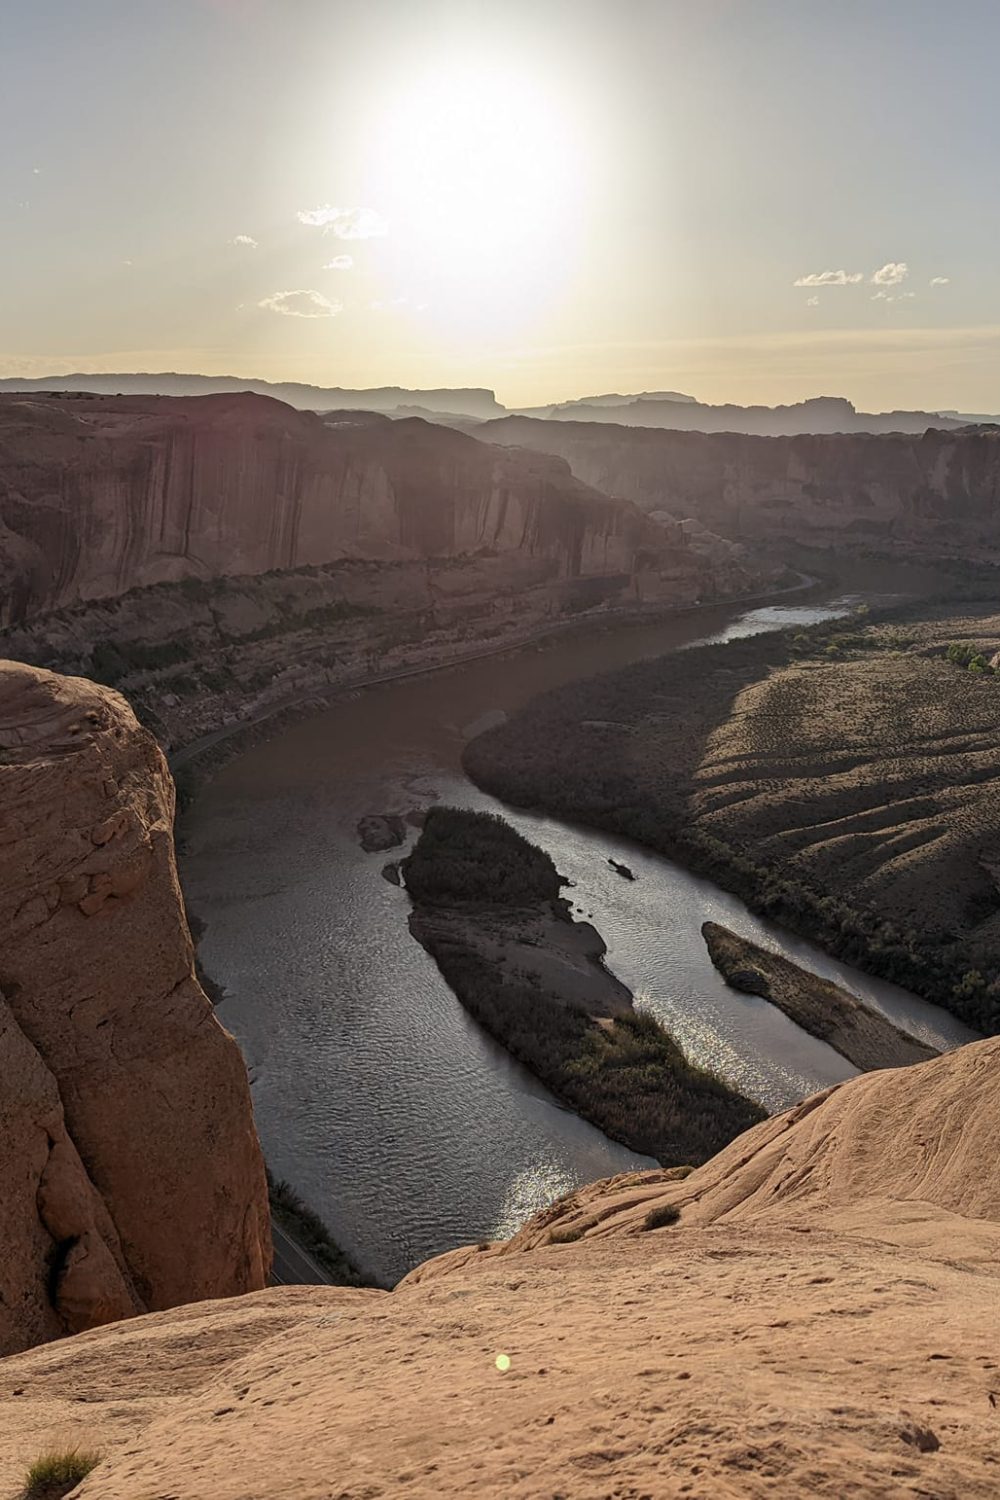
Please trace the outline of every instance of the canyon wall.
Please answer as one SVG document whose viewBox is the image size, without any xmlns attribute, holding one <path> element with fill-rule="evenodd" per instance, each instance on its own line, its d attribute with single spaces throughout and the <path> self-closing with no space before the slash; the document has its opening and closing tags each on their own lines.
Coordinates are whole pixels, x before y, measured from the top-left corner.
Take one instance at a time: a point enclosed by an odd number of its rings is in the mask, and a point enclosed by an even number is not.
<svg viewBox="0 0 1000 1500">
<path fill-rule="evenodd" d="M 0 664 L 0 998 L 0 1241 L 3 1245 L 0 1354 L 128 1315 L 199 1299 L 252 1291 L 265 1285 L 271 1254 L 267 1195 L 245 1068 L 236 1044 L 219 1026 L 196 979 L 172 851 L 173 789 L 161 752 L 120 696 L 94 684 L 6 662 Z"/>
<path fill-rule="evenodd" d="M 489 554 L 543 560 L 556 577 L 626 575 L 686 549 L 682 533 L 580 483 L 559 458 L 485 444 L 449 428 L 361 413 L 323 419 L 253 394 L 188 398 L 6 395 L 0 403 L 0 625 L 83 601 L 115 598 L 132 589 L 167 582 L 290 570 L 352 557 L 395 561 Z"/>
<path fill-rule="evenodd" d="M 1000 427 L 887 435 L 846 434 L 763 437 L 729 433 L 669 432 L 581 422 L 545 422 L 513 417 L 485 425 L 481 434 L 491 443 L 511 443 L 561 456 L 581 480 L 651 511 L 662 509 L 680 517 L 692 517 L 730 537 L 835 544 L 872 543 L 903 551 L 980 556 L 1000 550 Z"/>
<path fill-rule="evenodd" d="M 324 419 L 251 394 L 181 399 L 72 395 L 0 397 L 0 655 L 87 677 L 121 689 L 164 743 L 174 747 L 293 697 L 518 641 L 590 610 L 655 606 L 680 607 L 767 587 L 779 572 L 753 563 L 745 548 L 660 512 L 654 517 L 579 482 L 561 458 L 490 444 L 427 422 L 353 413 Z"/>
</svg>

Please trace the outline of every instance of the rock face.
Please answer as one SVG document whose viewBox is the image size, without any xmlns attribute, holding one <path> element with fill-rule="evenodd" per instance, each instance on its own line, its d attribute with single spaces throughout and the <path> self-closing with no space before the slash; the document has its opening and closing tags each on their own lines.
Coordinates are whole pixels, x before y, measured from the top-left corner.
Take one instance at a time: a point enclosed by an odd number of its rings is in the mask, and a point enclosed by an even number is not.
<svg viewBox="0 0 1000 1500">
<path fill-rule="evenodd" d="M 730 537 L 833 543 L 881 541 L 908 550 L 927 544 L 935 550 L 995 551 L 1000 543 L 1000 428 L 881 435 L 847 434 L 760 437 L 731 432 L 667 432 L 581 422 L 543 422 L 512 418 L 485 425 L 481 435 L 493 443 L 509 442 L 565 457 L 579 479 L 653 512 L 663 508 L 675 516 L 692 517 Z"/>
<path fill-rule="evenodd" d="M 196 979 L 172 853 L 173 788 L 160 751 L 117 693 L 9 662 L 0 664 L 0 1070 L 0 1241 L 3 1245 L 0 1353 L 128 1315 L 197 1299 L 251 1291 L 264 1285 L 270 1261 L 268 1204 L 245 1069 L 235 1042 L 220 1028 Z"/>
<path fill-rule="evenodd" d="M 485 444 L 460 432 L 418 421 L 351 413 L 327 420 L 254 395 L 169 398 L 66 395 L 0 397 L 0 625 L 89 599 L 113 600 L 131 590 L 160 583 L 289 570 L 350 558 L 402 561 L 490 553 L 544 561 L 560 578 L 619 577 L 625 581 L 687 551 L 681 529 L 655 523 L 628 504 L 607 498 L 575 480 L 562 460 Z"/>
<path fill-rule="evenodd" d="M 172 1500 L 317 1500 L 380 1495 L 553 1497 L 660 1496 L 892 1500 L 923 1495 L 994 1500 L 1000 1374 L 1000 1179 L 992 1168 L 1000 1111 L 995 1083 L 1000 1044 L 994 1039 L 907 1069 L 863 1075 L 755 1128 L 683 1181 L 671 1172 L 633 1174 L 590 1186 L 552 1206 L 506 1245 L 460 1251 L 428 1263 L 393 1292 L 290 1287 L 129 1321 L 10 1359 L 0 1366 L 5 1441 L 0 1459 L 0 1495 L 14 1499 L 26 1466 L 57 1435 L 72 1442 L 85 1400 L 87 1441 L 105 1458 L 78 1490 L 79 1500 L 172 1496 Z"/>
</svg>

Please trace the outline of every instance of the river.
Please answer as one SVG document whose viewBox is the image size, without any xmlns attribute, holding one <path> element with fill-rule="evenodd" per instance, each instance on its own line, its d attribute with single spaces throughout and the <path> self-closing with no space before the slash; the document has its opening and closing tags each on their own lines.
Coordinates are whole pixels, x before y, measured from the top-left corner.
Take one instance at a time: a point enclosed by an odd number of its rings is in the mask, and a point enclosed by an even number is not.
<svg viewBox="0 0 1000 1500">
<path fill-rule="evenodd" d="M 767 943 L 844 986 L 935 1046 L 952 1046 L 973 1036 L 959 1021 L 906 992 L 851 969 L 748 912 L 743 903 L 680 867 L 619 838 L 504 807 L 468 783 L 459 764 L 468 737 L 549 686 L 666 651 L 847 613 L 859 602 L 918 592 L 927 582 L 907 569 L 879 569 L 852 573 L 849 594 L 751 609 L 721 606 L 651 623 L 597 625 L 498 656 L 358 692 L 231 761 L 203 790 L 184 820 L 182 874 L 189 901 L 207 927 L 200 946 L 204 965 L 226 991 L 218 1015 L 240 1042 L 250 1069 L 258 1127 L 269 1165 L 307 1200 L 354 1262 L 386 1286 L 426 1257 L 459 1244 L 506 1235 L 556 1196 L 594 1178 L 653 1163 L 607 1138 L 560 1105 L 469 1018 L 407 928 L 408 897 L 380 875 L 387 855 L 363 853 L 355 829 L 362 815 L 424 808 L 435 800 L 500 811 L 549 853 L 574 886 L 569 895 L 608 942 L 608 965 L 698 1060 L 774 1111 L 854 1072 L 848 1062 L 764 1001 L 729 991 L 709 961 L 699 927 L 709 918 Z M 609 856 L 625 859 L 638 878 L 627 883 L 607 864 Z"/>
</svg>

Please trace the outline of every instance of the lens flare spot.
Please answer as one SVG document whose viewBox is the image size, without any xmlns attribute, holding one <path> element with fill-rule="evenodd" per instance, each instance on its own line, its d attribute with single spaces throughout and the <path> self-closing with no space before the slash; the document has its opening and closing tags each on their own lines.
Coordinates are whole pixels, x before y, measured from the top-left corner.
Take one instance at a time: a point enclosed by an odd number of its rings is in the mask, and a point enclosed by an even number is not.
<svg viewBox="0 0 1000 1500">
<path fill-rule="evenodd" d="M 503 1353 L 496 1355 L 495 1363 L 496 1369 L 502 1373 L 506 1373 L 511 1368 L 511 1360 L 508 1354 Z"/>
</svg>

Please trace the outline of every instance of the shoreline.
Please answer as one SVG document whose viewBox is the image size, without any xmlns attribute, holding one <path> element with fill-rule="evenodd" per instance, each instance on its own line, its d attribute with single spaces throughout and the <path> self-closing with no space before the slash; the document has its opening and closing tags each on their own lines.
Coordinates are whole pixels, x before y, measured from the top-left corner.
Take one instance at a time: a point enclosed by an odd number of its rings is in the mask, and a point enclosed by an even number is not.
<svg viewBox="0 0 1000 1500">
<path fill-rule="evenodd" d="M 836 984 L 716 922 L 706 921 L 700 929 L 712 962 L 729 987 L 742 994 L 759 996 L 785 1013 L 796 1025 L 829 1045 L 861 1072 L 915 1065 L 940 1055 L 940 1051 L 902 1030 L 872 1006 L 867 1005 Z"/>
<path fill-rule="evenodd" d="M 691 1062 L 669 1031 L 651 1016 L 635 1011 L 633 993 L 603 965 L 607 945 L 591 922 L 575 922 L 560 891 L 565 882 L 548 856 L 498 815 L 436 805 L 430 812 L 417 844 L 403 865 L 410 900 L 409 931 L 435 962 L 454 997 L 468 1014 L 553 1095 L 557 1102 L 619 1144 L 668 1168 L 698 1165 L 766 1116 L 765 1110 L 711 1072 Z"/>
<path fill-rule="evenodd" d="M 192 802 L 198 786 L 228 762 L 253 747 L 279 735 L 283 730 L 329 710 L 339 701 L 366 690 L 521 651 L 554 636 L 579 632 L 595 627 L 639 625 L 684 618 L 715 609 L 761 607 L 795 596 L 808 596 L 815 591 L 836 585 L 835 578 L 799 573 L 800 582 L 780 588 L 678 606 L 666 605 L 635 606 L 585 614 L 551 624 L 476 650 L 436 658 L 421 664 L 384 673 L 367 674 L 279 701 L 255 717 L 225 725 L 197 739 L 164 752 L 176 784 L 178 771 L 185 773 L 177 794 L 186 807 Z"/>
<path fill-rule="evenodd" d="M 830 955 L 872 976 L 900 986 L 954 1016 L 978 1032 L 977 1022 L 953 1003 L 953 992 L 967 971 L 960 956 L 928 948 L 913 956 L 886 942 L 881 915 L 867 906 L 849 905 L 835 891 L 814 890 L 784 876 L 773 866 L 759 861 L 752 848 L 733 844 L 684 820 L 676 808 L 642 806 L 626 800 L 612 807 L 588 806 L 585 795 L 575 798 L 559 781 L 555 792 L 537 789 L 528 770 L 523 785 L 518 785 L 517 749 L 512 747 L 518 719 L 523 733 L 529 715 L 536 710 L 527 739 L 535 745 L 560 729 L 560 723 L 539 724 L 537 710 L 548 695 L 542 695 L 505 724 L 485 731 L 466 745 L 462 760 L 463 773 L 479 788 L 505 804 L 624 837 L 743 900 L 750 911 L 772 920 L 789 933 L 812 941 Z M 871 612 L 865 625 L 904 623 L 922 618 L 928 610 L 988 607 L 982 600 L 919 597 Z M 733 643 L 701 645 L 696 651 L 716 653 L 739 646 L 743 655 L 770 656 L 782 629 Z M 649 668 L 649 663 L 638 664 L 571 684 L 577 691 L 596 690 L 602 681 Z M 819 637 L 835 623 L 828 620 L 802 629 Z M 496 737 L 507 742 L 500 758 L 492 746 Z M 735 657 L 726 660 L 726 667 L 738 665 Z M 595 722 L 605 715 L 594 708 Z"/>
</svg>

